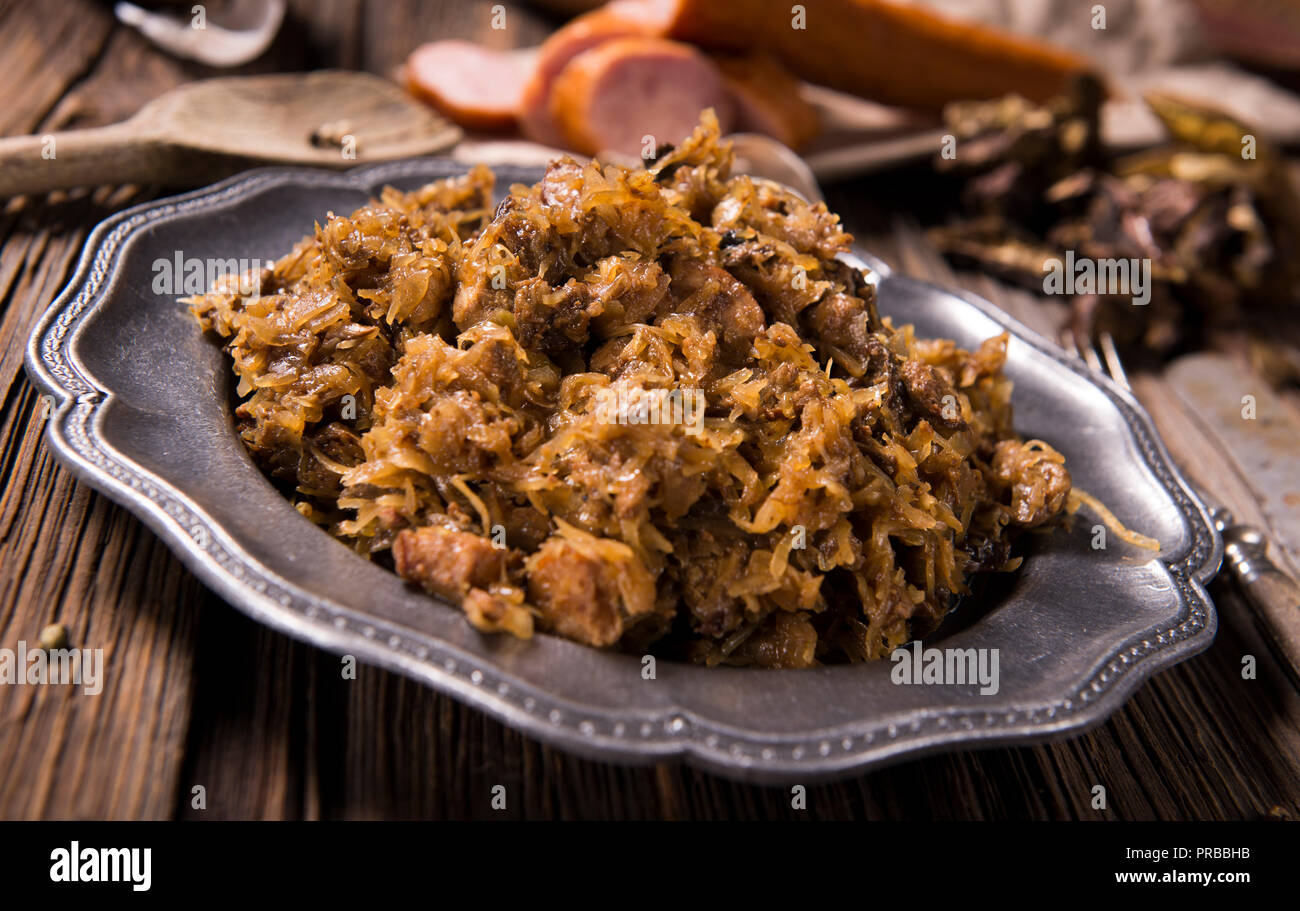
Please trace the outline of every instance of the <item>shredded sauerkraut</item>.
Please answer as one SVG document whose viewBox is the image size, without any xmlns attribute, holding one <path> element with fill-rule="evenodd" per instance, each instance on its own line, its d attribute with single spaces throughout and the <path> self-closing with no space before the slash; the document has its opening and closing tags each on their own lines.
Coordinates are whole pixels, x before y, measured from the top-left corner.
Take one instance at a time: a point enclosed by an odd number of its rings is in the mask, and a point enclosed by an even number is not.
<svg viewBox="0 0 1300 911">
<path fill-rule="evenodd" d="M 431 593 L 460 604 L 476 628 L 525 636 L 540 628 L 592 645 L 656 650 L 702 662 L 784 667 L 876 658 L 935 629 L 973 573 L 1014 568 L 1011 540 L 1018 531 L 1051 522 L 1077 502 L 1063 458 L 1043 441 L 1021 442 L 1012 431 L 1005 334 L 966 352 L 947 340 L 923 339 L 877 315 L 872 285 L 836 257 L 851 243 L 836 216 L 774 184 L 730 172 L 731 153 L 708 114 L 695 135 L 644 170 L 559 159 L 536 186 L 517 186 L 491 211 L 492 174 L 485 168 L 405 194 L 390 189 L 349 216 L 332 216 L 262 276 L 260 296 L 218 291 L 190 301 L 202 324 L 224 336 L 239 379 L 237 421 L 246 446 L 272 476 L 290 484 L 302 512 Z"/>
</svg>

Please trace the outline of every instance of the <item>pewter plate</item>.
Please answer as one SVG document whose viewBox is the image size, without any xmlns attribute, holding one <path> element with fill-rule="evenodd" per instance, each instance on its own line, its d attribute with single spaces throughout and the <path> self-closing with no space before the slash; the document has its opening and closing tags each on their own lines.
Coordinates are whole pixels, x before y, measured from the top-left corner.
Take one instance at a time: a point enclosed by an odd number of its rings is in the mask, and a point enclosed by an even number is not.
<svg viewBox="0 0 1300 911">
<path fill-rule="evenodd" d="M 654 679 L 643 679 L 639 657 L 601 652 L 543 634 L 528 642 L 477 634 L 457 610 L 410 589 L 398 577 L 360 558 L 299 515 L 254 466 L 232 428 L 232 372 L 225 355 L 173 297 L 153 293 L 153 263 L 160 258 L 275 258 L 330 212 L 351 212 L 387 182 L 403 188 L 464 171 L 462 165 L 430 159 L 376 165 L 343 174 L 296 169 L 259 170 L 193 193 L 136 207 L 112 217 L 93 231 L 71 282 L 36 326 L 25 359 L 33 382 L 55 398 L 46 429 L 54 451 L 79 478 L 132 510 L 158 533 L 196 574 L 233 605 L 288 635 L 422 680 L 544 741 L 595 758 L 644 763 L 678 757 L 737 779 L 789 782 L 846 774 L 925 752 L 1039 741 L 1079 731 L 1108 717 L 1149 675 L 1207 647 L 1217 626 L 1203 583 L 1218 569 L 1222 547 L 1203 506 L 1180 477 L 1145 413 L 1131 396 L 984 301 L 896 275 L 864 253 L 859 263 L 876 271 L 882 313 L 968 347 L 1006 328 L 1011 334 L 1006 370 L 1015 383 L 1016 426 L 1023 435 L 1046 439 L 1066 455 L 1076 483 L 1108 504 L 1126 524 L 1159 539 L 1159 557 L 1111 539 L 1105 549 L 1093 549 L 1090 519 L 1030 540 L 1023 567 L 962 604 L 928 647 L 998 649 L 999 688 L 984 696 L 977 685 L 898 685 L 889 662 L 798 671 L 704 668 L 660 661 Z M 536 180 L 536 170 L 498 168 L 499 185 Z"/>
</svg>

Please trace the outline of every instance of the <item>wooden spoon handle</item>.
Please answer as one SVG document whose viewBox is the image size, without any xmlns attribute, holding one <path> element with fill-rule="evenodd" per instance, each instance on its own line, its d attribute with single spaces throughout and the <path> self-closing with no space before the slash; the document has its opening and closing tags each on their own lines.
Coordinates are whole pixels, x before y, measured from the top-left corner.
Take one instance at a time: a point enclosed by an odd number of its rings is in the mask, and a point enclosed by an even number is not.
<svg viewBox="0 0 1300 911">
<path fill-rule="evenodd" d="M 143 132 L 128 122 L 94 129 L 0 139 L 0 197 L 37 193 L 58 189 L 106 184 L 168 182 L 174 171 L 183 166 L 175 147 Z"/>
</svg>

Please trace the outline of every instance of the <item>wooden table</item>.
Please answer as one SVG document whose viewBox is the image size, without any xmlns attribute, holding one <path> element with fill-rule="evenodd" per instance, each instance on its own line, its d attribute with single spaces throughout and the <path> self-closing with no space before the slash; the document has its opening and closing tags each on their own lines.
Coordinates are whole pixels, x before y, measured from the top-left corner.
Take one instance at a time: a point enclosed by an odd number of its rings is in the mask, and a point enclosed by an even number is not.
<svg viewBox="0 0 1300 911">
<path fill-rule="evenodd" d="M 105 648 L 106 684 L 97 698 L 62 687 L 0 688 L 0 818 L 883 818 L 1182 819 L 1300 818 L 1300 696 L 1284 679 L 1229 585 L 1215 583 L 1222 628 L 1211 650 L 1156 677 L 1104 726 L 1072 740 L 1037 747 L 957 753 L 915 761 L 838 783 L 808 787 L 807 810 L 792 810 L 789 788 L 743 786 L 675 764 L 633 769 L 582 760 L 553 751 L 422 685 L 364 666 L 353 682 L 341 679 L 338 659 L 257 625 L 207 591 L 136 518 L 78 483 L 52 457 L 43 440 L 37 397 L 22 371 L 22 351 L 31 327 L 68 278 L 89 229 L 109 213 L 161 193 L 151 188 L 105 188 L 9 202 L 0 212 L 0 456 L 5 480 L 0 518 L 0 646 L 35 640 L 46 623 L 65 623 L 75 644 Z M 167 57 L 112 19 L 109 4 L 82 0 L 0 0 L 0 136 L 112 123 L 179 82 L 215 74 Z M 289 23 L 253 72 L 340 66 L 389 74 L 418 42 L 437 36 L 464 36 L 503 45 L 535 43 L 551 26 L 536 11 L 510 6 L 506 31 L 491 30 L 491 3 L 295 2 Z M 905 271 L 957 282 L 896 207 L 881 203 L 912 176 L 863 179 L 835 190 L 830 201 L 865 244 Z M 1176 451 L 1194 437 L 1158 379 L 1145 378 L 1138 387 Z M 961 280 L 1040 327 L 1048 317 L 1032 299 L 978 279 Z M 507 810 L 490 809 L 491 788 L 506 785 Z M 1244 654 L 1259 658 L 1258 679 L 1242 680 Z M 1107 810 L 1092 810 L 1092 787 L 1107 788 Z M 1250 504 L 1216 489 L 1241 516 L 1249 517 Z M 206 810 L 192 807 L 192 788 L 206 789 Z"/>
</svg>

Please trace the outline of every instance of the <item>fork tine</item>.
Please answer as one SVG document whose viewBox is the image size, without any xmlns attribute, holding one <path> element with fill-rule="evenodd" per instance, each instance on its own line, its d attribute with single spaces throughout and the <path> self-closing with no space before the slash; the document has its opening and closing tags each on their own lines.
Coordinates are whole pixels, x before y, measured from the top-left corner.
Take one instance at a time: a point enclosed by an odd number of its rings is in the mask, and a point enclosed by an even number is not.
<svg viewBox="0 0 1300 911">
<path fill-rule="evenodd" d="M 1082 352 L 1076 342 L 1074 331 L 1068 325 L 1060 327 L 1057 340 L 1061 348 L 1081 359 L 1083 356 Z"/>
<path fill-rule="evenodd" d="M 1131 386 L 1129 382 L 1113 338 L 1109 332 L 1102 332 L 1099 337 L 1099 341 L 1108 371 L 1112 378 L 1120 385 L 1131 391 Z"/>
<path fill-rule="evenodd" d="M 1099 334 L 1098 341 L 1101 348 L 1100 354 L 1087 334 L 1064 327 L 1060 334 L 1062 347 L 1069 348 L 1072 344 L 1078 355 L 1091 370 L 1109 376 L 1126 390 L 1132 389 L 1112 335 L 1104 331 Z"/>
<path fill-rule="evenodd" d="M 1075 347 L 1082 359 L 1086 362 L 1090 369 L 1102 374 L 1106 372 L 1096 349 L 1088 336 L 1075 330 L 1072 334 Z"/>
</svg>

